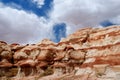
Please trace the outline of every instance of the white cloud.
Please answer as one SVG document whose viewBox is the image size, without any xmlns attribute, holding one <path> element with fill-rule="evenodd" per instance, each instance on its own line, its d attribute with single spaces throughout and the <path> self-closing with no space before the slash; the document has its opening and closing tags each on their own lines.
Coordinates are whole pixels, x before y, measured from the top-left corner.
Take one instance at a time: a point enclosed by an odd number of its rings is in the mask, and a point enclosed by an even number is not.
<svg viewBox="0 0 120 80">
<path fill-rule="evenodd" d="M 100 22 L 105 21 L 103 20 L 108 20 L 117 16 L 120 15 L 120 0 L 76 0 L 78 1 L 72 0 L 54 0 L 53 3 L 54 6 L 52 11 L 51 12 L 50 17 L 51 15 L 51 19 L 57 22 L 64 22 L 68 25 L 67 30 L 68 35 L 70 33 L 78 28 L 85 26 L 98 26 Z"/>
<path fill-rule="evenodd" d="M 40 8 L 45 4 L 44 1 L 46 0 L 32 0 L 32 2 L 37 4 L 38 8 Z"/>
<path fill-rule="evenodd" d="M 118 17 L 115 17 L 109 21 L 112 22 L 114 24 L 120 25 L 120 15 L 116 16 Z"/>
<path fill-rule="evenodd" d="M 34 43 L 37 42 L 42 39 L 45 38 L 51 38 L 52 34 L 51 31 L 51 27 L 52 23 L 47 23 L 46 19 L 42 18 L 44 17 L 39 17 L 34 14 L 29 12 L 29 13 L 22 10 L 12 9 L 14 8 L 8 7 L 6 6 L 1 3 L 0 4 L 0 40 L 3 40 L 9 43 L 17 42 L 18 43 L 32 43 L 30 42 Z"/>
<path fill-rule="evenodd" d="M 119 10 L 120 4 L 120 0 L 77 0 L 75 3 L 75 0 L 53 0 L 53 8 L 50 12 L 50 14 L 48 13 L 50 18 L 51 19 L 47 20 L 43 17 L 39 17 L 33 13 L 28 12 L 21 10 L 20 10 L 13 8 L 14 6 L 19 7 L 19 6 L 13 4 L 13 6 L 12 7 L 8 5 L 6 6 L 1 3 L 0 4 L 0 40 L 2 40 L 6 41 L 10 43 L 16 42 L 21 43 L 34 43 L 44 38 L 48 38 L 50 39 L 54 37 L 52 34 L 52 25 L 55 23 L 66 23 L 67 27 L 67 34 L 69 34 L 76 30 L 76 29 L 87 26 L 96 27 L 101 27 L 99 24 L 99 23 L 104 21 L 105 20 L 109 20 L 114 23 L 120 23 L 120 8 Z M 32 0 L 35 4 L 36 2 L 40 9 L 45 3 L 44 4 L 44 0 Z"/>
</svg>

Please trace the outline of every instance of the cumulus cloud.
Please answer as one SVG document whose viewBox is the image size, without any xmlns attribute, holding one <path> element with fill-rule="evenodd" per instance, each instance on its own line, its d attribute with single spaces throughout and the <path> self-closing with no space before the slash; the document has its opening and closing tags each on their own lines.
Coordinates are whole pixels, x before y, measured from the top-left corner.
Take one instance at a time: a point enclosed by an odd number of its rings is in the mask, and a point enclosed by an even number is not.
<svg viewBox="0 0 120 80">
<path fill-rule="evenodd" d="M 7 5 L 7 6 L 0 3 L 0 40 L 2 40 L 6 41 L 10 43 L 16 42 L 21 43 L 34 43 L 45 38 L 49 38 L 50 39 L 54 37 L 53 33 L 52 35 L 53 28 L 52 28 L 54 24 L 65 23 L 66 25 L 67 35 L 79 28 L 91 26 L 92 27 L 103 27 L 99 25 L 101 24 L 100 23 L 107 20 L 111 21 L 112 23 L 119 24 L 120 22 L 120 8 L 119 10 L 120 4 L 120 0 L 77 0 L 75 3 L 75 0 L 53 0 L 52 10 L 48 12 L 49 18 L 50 19 L 47 19 L 43 17 L 39 17 L 35 14 L 30 12 L 27 12 L 23 10 L 18 10 L 20 7 L 14 4 L 11 4 L 14 6 L 11 6 Z M 44 4 L 44 0 L 32 0 L 33 2 L 37 4 L 39 8 L 43 8 L 42 7 L 45 3 Z M 15 8 L 13 7 L 16 6 Z"/>
<path fill-rule="evenodd" d="M 40 8 L 45 4 L 44 1 L 46 0 L 32 0 L 32 2 L 37 4 L 38 8 Z"/>
<path fill-rule="evenodd" d="M 120 15 L 120 8 L 119 10 L 120 4 L 120 0 L 76 0 L 78 1 L 72 0 L 54 0 L 53 2 L 54 8 L 53 6 L 53 10 L 52 10 L 50 15 L 52 19 L 53 20 L 57 22 L 64 22 L 68 25 L 67 30 L 67 32 L 68 34 L 77 29 L 84 26 L 93 26 L 95 27 L 99 25 L 99 23 L 105 21 L 103 20 L 108 20 L 113 18 L 119 15 Z"/>
<path fill-rule="evenodd" d="M 50 38 L 52 36 L 50 32 L 51 32 L 51 28 L 49 26 L 53 25 L 50 23 L 45 23 L 47 22 L 46 19 L 45 19 L 42 17 L 38 17 L 38 16 L 34 14 L 29 12 L 29 13 L 22 10 L 18 10 L 4 5 L 1 3 L 0 4 L 0 40 L 3 40 L 9 43 L 17 42 L 20 43 L 33 43 L 37 42 L 42 39 L 45 38 Z M 48 35 L 49 33 L 49 37 Z"/>
<path fill-rule="evenodd" d="M 114 24 L 120 25 L 120 15 L 117 16 L 110 20 L 110 22 L 112 22 Z"/>
</svg>

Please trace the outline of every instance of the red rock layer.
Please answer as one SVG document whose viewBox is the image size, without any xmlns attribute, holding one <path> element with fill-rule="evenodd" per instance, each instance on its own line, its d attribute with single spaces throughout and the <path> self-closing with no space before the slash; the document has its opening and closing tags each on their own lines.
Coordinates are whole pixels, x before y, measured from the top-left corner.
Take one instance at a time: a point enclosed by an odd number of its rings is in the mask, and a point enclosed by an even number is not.
<svg viewBox="0 0 120 80">
<path fill-rule="evenodd" d="M 58 43 L 53 43 L 53 42 L 46 39 L 39 43 L 35 44 L 20 45 L 15 43 L 10 45 L 2 41 L 0 41 L 0 79 L 4 79 L 19 80 L 23 79 L 26 80 L 34 80 L 32 79 L 39 80 L 89 80 L 119 80 L 120 78 L 120 30 L 120 26 L 110 26 L 112 27 L 102 28 L 87 28 L 79 30 L 76 32 L 68 36 L 67 38 L 63 39 Z"/>
</svg>

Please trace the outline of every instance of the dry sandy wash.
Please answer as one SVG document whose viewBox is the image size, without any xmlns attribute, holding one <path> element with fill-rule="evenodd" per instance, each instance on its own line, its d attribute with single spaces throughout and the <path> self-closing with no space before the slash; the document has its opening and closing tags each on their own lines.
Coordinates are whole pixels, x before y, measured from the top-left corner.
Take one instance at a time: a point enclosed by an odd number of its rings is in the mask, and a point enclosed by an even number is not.
<svg viewBox="0 0 120 80">
<path fill-rule="evenodd" d="M 47 39 L 45 39 L 39 43 L 35 44 L 20 45 L 15 43 L 13 44 L 8 44 L 4 41 L 0 41 L 0 80 L 120 80 L 120 26 L 109 26 L 111 27 L 103 28 L 87 28 L 81 29 L 70 35 L 66 38 L 61 40 L 59 43 L 55 43 Z"/>
</svg>

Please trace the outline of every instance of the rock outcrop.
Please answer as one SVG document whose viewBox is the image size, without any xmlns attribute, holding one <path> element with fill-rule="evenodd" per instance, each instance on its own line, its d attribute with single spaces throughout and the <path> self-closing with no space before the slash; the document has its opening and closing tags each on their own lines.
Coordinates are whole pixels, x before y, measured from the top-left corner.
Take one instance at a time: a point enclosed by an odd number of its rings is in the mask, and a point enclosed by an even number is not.
<svg viewBox="0 0 120 80">
<path fill-rule="evenodd" d="M 0 80 L 9 80 L 7 79 L 14 80 L 119 80 L 120 78 L 120 26 L 109 26 L 111 27 L 101 28 L 87 28 L 81 29 L 70 35 L 66 38 L 61 40 L 59 43 L 55 43 L 47 39 L 45 39 L 39 43 L 35 44 L 20 45 L 15 43 L 13 44 L 7 44 L 6 42 L 0 41 Z"/>
</svg>

